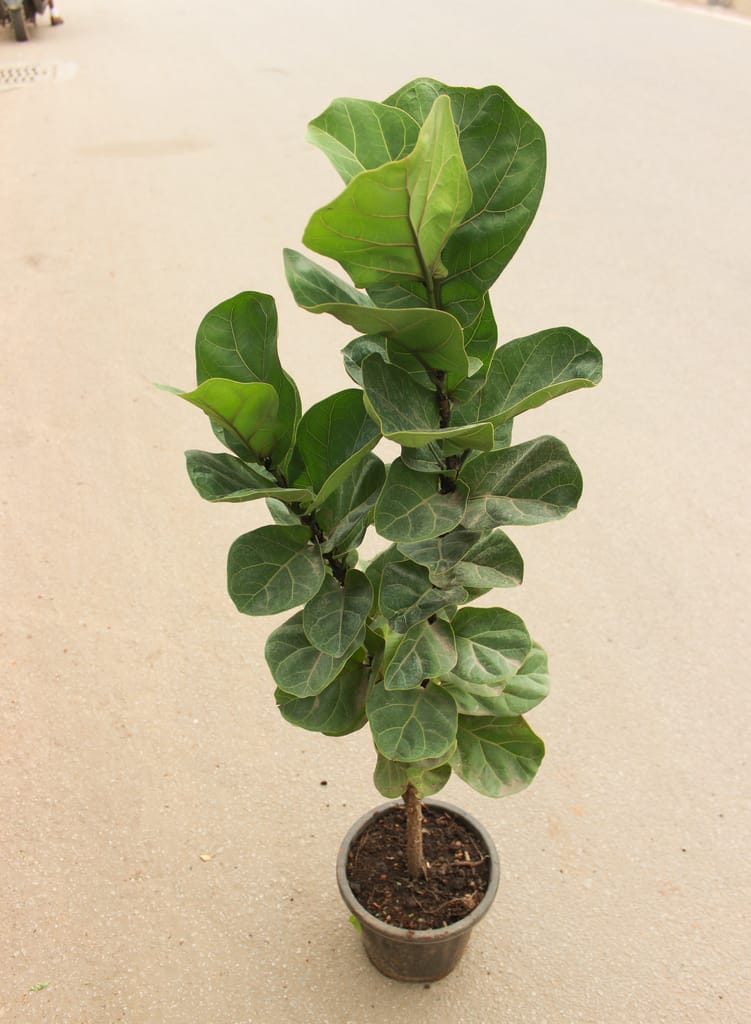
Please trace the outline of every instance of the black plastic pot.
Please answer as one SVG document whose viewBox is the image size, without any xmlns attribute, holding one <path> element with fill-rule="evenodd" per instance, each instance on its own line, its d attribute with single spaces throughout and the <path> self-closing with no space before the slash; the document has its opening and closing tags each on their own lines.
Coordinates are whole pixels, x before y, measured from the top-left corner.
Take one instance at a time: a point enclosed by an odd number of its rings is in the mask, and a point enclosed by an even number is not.
<svg viewBox="0 0 751 1024">
<path fill-rule="evenodd" d="M 489 910 L 497 893 L 499 878 L 499 860 L 493 841 L 486 829 L 468 813 L 450 804 L 436 800 L 426 800 L 427 805 L 447 811 L 475 833 L 486 850 L 490 861 L 490 873 L 487 891 L 479 905 L 466 917 L 443 928 L 414 931 L 393 926 L 381 921 L 362 907 L 350 889 L 346 871 L 350 847 L 370 822 L 401 803 L 394 802 L 381 805 L 360 818 L 350 829 L 343 840 L 337 859 L 337 882 L 345 904 L 360 924 L 363 943 L 369 959 L 382 974 L 399 981 L 422 982 L 436 981 L 450 973 L 460 960 L 473 929 Z"/>
</svg>

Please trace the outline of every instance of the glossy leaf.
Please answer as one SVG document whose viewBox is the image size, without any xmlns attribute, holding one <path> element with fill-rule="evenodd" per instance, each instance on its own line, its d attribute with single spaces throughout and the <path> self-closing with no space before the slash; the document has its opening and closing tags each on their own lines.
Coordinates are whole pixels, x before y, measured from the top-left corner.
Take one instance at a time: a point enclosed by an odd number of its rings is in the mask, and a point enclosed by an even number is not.
<svg viewBox="0 0 751 1024">
<path fill-rule="evenodd" d="M 392 554 L 382 567 L 381 580 L 377 591 L 380 610 L 392 629 L 399 633 L 406 633 L 410 627 L 451 606 L 467 601 L 467 591 L 460 587 L 439 589 L 433 585 L 425 568 Z"/>
<path fill-rule="evenodd" d="M 538 407 L 555 397 L 582 388 L 595 386 L 602 377 L 602 356 L 587 338 L 570 328 L 562 327 L 547 330 L 508 342 L 497 349 L 489 369 L 487 381 L 480 399 L 477 417 L 500 424 L 531 408 Z"/>
<path fill-rule="evenodd" d="M 582 475 L 562 441 L 552 437 L 544 436 L 515 446 L 479 455 L 463 467 L 459 477 L 469 489 L 469 498 L 463 523 L 469 529 L 483 529 L 501 525 L 531 525 L 559 519 L 567 515 L 577 506 L 582 490 Z"/>
<path fill-rule="evenodd" d="M 308 601 L 303 611 L 303 627 L 308 640 L 320 650 L 335 657 L 341 657 L 362 633 L 373 599 L 372 587 L 365 574 L 356 570 L 349 570 L 342 587 L 331 575 L 327 576 L 318 592 Z"/>
<path fill-rule="evenodd" d="M 250 457 L 260 460 L 269 456 L 286 429 L 278 415 L 279 403 L 277 394 L 272 386 L 264 383 L 242 383 L 230 380 L 214 378 L 205 381 L 192 392 L 183 392 L 180 397 L 201 409 L 217 424 L 239 442 Z"/>
<path fill-rule="evenodd" d="M 298 612 L 269 635 L 265 647 L 265 657 L 274 680 L 280 690 L 300 698 L 312 697 L 322 692 L 339 674 L 345 667 L 347 657 L 336 658 L 320 651 L 309 642 L 303 628 L 303 612 Z"/>
<path fill-rule="evenodd" d="M 286 427 L 273 452 L 276 463 L 281 465 L 290 449 L 301 410 L 299 394 L 293 381 L 282 368 L 277 351 L 277 313 L 273 297 L 262 293 L 243 292 L 213 308 L 203 319 L 198 329 L 195 348 L 197 380 L 199 384 L 210 378 L 222 378 L 247 383 L 256 382 L 270 384 L 279 396 L 279 419 Z"/>
<path fill-rule="evenodd" d="M 368 674 L 362 664 L 352 659 L 340 674 L 319 693 L 310 697 L 296 697 L 280 689 L 276 690 L 275 699 L 280 712 L 285 720 L 294 725 L 330 736 L 342 736 L 358 730 L 366 721 L 365 704 L 368 688 Z"/>
<path fill-rule="evenodd" d="M 366 709 L 375 745 L 378 751 L 388 759 L 410 763 L 428 758 L 441 757 L 448 754 L 455 742 L 458 717 L 455 702 L 440 686 L 430 682 L 427 687 L 407 690 L 389 691 L 382 685 L 375 686 L 368 697 Z"/>
<path fill-rule="evenodd" d="M 337 489 L 380 439 L 379 431 L 366 411 L 363 402 L 363 393 L 358 389 L 349 389 L 329 396 L 306 411 L 298 427 L 295 449 L 290 465 L 290 476 L 293 484 L 309 484 L 316 492 L 314 504 L 318 507 Z"/>
<path fill-rule="evenodd" d="M 434 767 L 431 760 L 411 764 L 387 759 L 377 752 L 377 760 L 373 778 L 374 783 L 379 792 L 388 799 L 394 799 L 403 796 L 410 784 L 415 788 L 418 798 L 422 799 L 434 795 L 444 788 L 451 775 L 451 767 L 447 762 Z"/>
<path fill-rule="evenodd" d="M 461 150 L 468 173 L 472 199 L 461 224 L 448 241 L 442 257 L 449 275 L 441 287 L 441 303 L 464 323 L 471 321 L 481 310 L 484 296 L 515 253 L 532 222 L 541 198 L 546 166 L 544 134 L 534 120 L 497 86 L 476 89 L 446 86 L 432 79 L 422 78 L 409 83 L 384 102 L 404 110 L 422 124 L 438 97 L 446 95 L 450 98 Z"/>
<path fill-rule="evenodd" d="M 428 281 L 445 276 L 440 254 L 452 232 L 461 221 L 472 198 L 466 171 L 459 148 L 449 102 L 439 99 L 424 121 L 414 148 L 407 157 L 358 174 L 337 199 L 312 216 L 302 240 L 310 249 L 338 260 L 359 288 L 380 282 L 384 276 Z"/>
<path fill-rule="evenodd" d="M 522 620 L 516 615 L 504 609 L 465 607 L 458 611 L 452 621 L 457 647 L 457 663 L 451 675 L 471 683 L 489 685 L 506 681 L 515 674 L 531 650 L 531 640 Z"/>
<path fill-rule="evenodd" d="M 535 707 L 548 695 L 549 685 L 547 655 L 541 647 L 533 645 L 529 654 L 515 675 L 503 684 L 494 686 L 472 685 L 454 678 L 445 688 L 451 693 L 462 715 L 482 716 L 489 715 L 499 718 L 512 718 L 526 713 Z"/>
<path fill-rule="evenodd" d="M 397 367 L 385 362 L 377 355 L 370 355 L 362 362 L 362 377 L 368 405 L 384 436 L 406 447 L 417 448 L 436 442 L 452 442 L 458 446 L 488 451 L 492 450 L 494 441 L 493 425 L 489 422 L 444 428 L 440 426 L 436 395 L 419 386 Z"/>
<path fill-rule="evenodd" d="M 286 279 L 296 302 L 303 308 L 312 309 L 326 303 L 339 303 L 372 306 L 373 304 L 366 292 L 359 291 L 350 284 L 295 250 L 285 249 L 283 253 Z"/>
<path fill-rule="evenodd" d="M 255 469 L 235 456 L 224 453 L 211 453 L 195 450 L 186 451 L 187 472 L 191 481 L 201 497 L 212 502 L 240 502 L 266 498 L 275 498 L 285 502 L 306 502 L 313 498 L 313 491 L 303 488 L 287 488 L 279 486 L 271 475 L 262 469 Z"/>
<path fill-rule="evenodd" d="M 451 766 L 463 780 L 483 795 L 494 797 L 508 796 L 525 788 L 533 779 L 544 756 L 544 744 L 521 718 L 479 718 L 460 715 L 457 733 L 457 748 L 451 759 Z"/>
<path fill-rule="evenodd" d="M 434 622 L 422 621 L 413 626 L 404 635 L 392 634 L 386 641 L 386 666 L 383 685 L 389 690 L 410 689 L 421 685 L 424 680 L 439 678 L 453 668 L 457 659 L 457 655 L 453 631 L 448 622 L 438 619 Z"/>
<path fill-rule="evenodd" d="M 388 468 L 386 479 L 375 509 L 375 527 L 379 534 L 387 539 L 399 542 L 411 542 L 436 537 L 453 529 L 462 521 L 467 501 L 467 489 L 460 481 L 452 493 L 441 493 L 439 476 L 416 472 L 406 467 L 400 459 L 396 459 Z"/>
<path fill-rule="evenodd" d="M 324 579 L 324 564 L 318 547 L 312 543 L 310 531 L 305 526 L 286 526 L 272 525 L 259 528 L 238 538 L 229 549 L 227 570 L 229 594 L 237 607 L 244 614 L 263 615 L 278 613 L 305 603 L 316 594 Z"/>
<path fill-rule="evenodd" d="M 320 115 L 309 123 L 307 138 L 327 155 L 346 183 L 361 172 L 404 158 L 414 147 L 419 133 L 419 124 L 408 114 L 394 107 L 372 101 L 349 98 L 338 98 Z"/>
<path fill-rule="evenodd" d="M 488 588 L 513 586 L 521 584 L 523 573 L 523 561 L 518 549 L 502 531 L 496 530 L 490 533 L 482 533 L 464 530 L 454 530 L 436 539 L 410 544 L 399 544 L 399 550 L 409 558 L 429 568 L 431 581 L 437 586 L 463 586 L 469 588 Z"/>
</svg>

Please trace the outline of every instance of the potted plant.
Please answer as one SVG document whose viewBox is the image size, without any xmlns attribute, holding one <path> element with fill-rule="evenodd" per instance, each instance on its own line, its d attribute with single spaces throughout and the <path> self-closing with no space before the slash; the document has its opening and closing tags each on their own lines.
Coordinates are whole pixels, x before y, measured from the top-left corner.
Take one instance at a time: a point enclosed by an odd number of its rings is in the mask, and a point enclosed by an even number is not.
<svg viewBox="0 0 751 1024">
<path fill-rule="evenodd" d="M 309 139 L 326 153 L 346 184 L 339 195 L 312 215 L 302 239 L 307 248 L 342 265 L 348 281 L 296 251 L 285 251 L 286 276 L 297 304 L 315 314 L 331 314 L 358 334 L 342 351 L 353 387 L 333 393 L 303 413 L 297 387 L 278 359 L 275 301 L 264 293 L 244 292 L 210 310 L 199 327 L 196 344 L 197 388 L 179 395 L 208 414 L 227 453 L 187 452 L 187 473 L 201 496 L 216 503 L 266 499 L 272 521 L 237 538 L 228 554 L 228 591 L 239 611 L 255 616 L 296 610 L 268 636 L 265 652 L 279 712 L 291 724 L 337 737 L 369 725 L 375 749 L 375 786 L 383 796 L 403 801 L 381 807 L 354 826 L 339 854 L 338 877 L 343 896 L 363 930 L 367 952 L 384 974 L 425 981 L 447 974 L 496 891 L 499 870 L 492 841 L 479 823 L 448 805 L 425 800 L 442 789 L 452 772 L 481 793 L 498 798 L 518 791 L 532 780 L 544 754 L 543 744 L 522 718 L 549 692 L 546 656 L 515 612 L 474 602 L 496 588 L 521 584 L 524 562 L 504 528 L 558 520 L 577 506 L 582 484 L 579 470 L 562 441 L 547 436 L 512 444 L 514 417 L 559 395 L 599 382 L 602 358 L 585 336 L 563 326 L 499 344 L 488 291 L 518 248 L 537 210 L 546 173 L 543 131 L 502 89 L 450 87 L 422 77 L 382 102 L 340 98 L 310 124 Z M 370 563 L 360 561 L 358 550 L 371 525 L 384 543 Z M 367 877 L 368 851 L 375 850 L 375 880 Z M 374 450 L 384 438 L 390 456 L 388 465 Z"/>
</svg>

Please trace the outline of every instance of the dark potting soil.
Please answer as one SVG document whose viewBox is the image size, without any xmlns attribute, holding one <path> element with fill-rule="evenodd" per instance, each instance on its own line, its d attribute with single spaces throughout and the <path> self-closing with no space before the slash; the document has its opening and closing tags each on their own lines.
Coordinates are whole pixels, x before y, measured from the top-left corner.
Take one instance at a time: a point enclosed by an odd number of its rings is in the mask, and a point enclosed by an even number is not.
<svg viewBox="0 0 751 1024">
<path fill-rule="evenodd" d="M 348 855 L 347 875 L 350 886 L 359 903 L 373 915 L 386 923 L 406 929 L 421 930 L 442 927 L 464 918 L 479 904 L 487 889 L 490 870 L 490 860 L 478 836 L 446 811 L 423 804 L 423 844 L 425 858 L 429 866 L 427 879 L 413 880 L 409 877 L 406 858 L 406 813 L 404 807 L 396 806 L 369 824 L 352 845 Z"/>
</svg>

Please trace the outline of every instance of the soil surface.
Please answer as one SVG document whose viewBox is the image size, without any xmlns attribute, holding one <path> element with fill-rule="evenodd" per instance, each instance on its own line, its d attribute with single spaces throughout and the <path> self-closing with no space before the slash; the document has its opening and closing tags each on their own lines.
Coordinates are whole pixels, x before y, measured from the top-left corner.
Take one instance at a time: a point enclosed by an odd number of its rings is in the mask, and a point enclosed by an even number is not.
<svg viewBox="0 0 751 1024">
<path fill-rule="evenodd" d="M 409 877 L 406 859 L 406 813 L 404 807 L 396 807 L 382 815 L 364 829 L 350 849 L 347 873 L 350 886 L 358 901 L 374 916 L 391 925 L 414 930 L 440 928 L 466 917 L 480 902 L 487 889 L 491 862 L 478 836 L 446 811 L 423 806 L 423 840 L 425 857 L 429 867 L 427 879 L 414 880 Z"/>
</svg>

